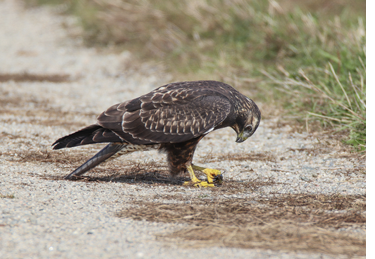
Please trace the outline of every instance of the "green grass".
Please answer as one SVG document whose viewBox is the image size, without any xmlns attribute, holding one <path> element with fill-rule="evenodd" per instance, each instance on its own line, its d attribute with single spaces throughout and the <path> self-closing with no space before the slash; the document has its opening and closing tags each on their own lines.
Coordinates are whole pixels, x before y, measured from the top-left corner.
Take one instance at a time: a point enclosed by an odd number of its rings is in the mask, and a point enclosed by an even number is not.
<svg viewBox="0 0 375 259">
<path fill-rule="evenodd" d="M 283 106 L 286 112 L 301 121 L 309 128 L 310 122 L 319 121 L 322 126 L 344 132 L 347 137 L 343 140 L 363 152 L 366 147 L 366 98 L 365 1 L 335 0 L 328 1 L 290 0 L 269 1 L 257 0 L 192 0 L 188 1 L 172 0 L 113 1 L 107 0 L 90 1 L 86 0 L 27 0 L 28 3 L 62 3 L 66 12 L 78 16 L 81 25 L 84 29 L 84 39 L 88 45 L 103 46 L 114 45 L 122 49 L 129 49 L 140 61 L 153 60 L 163 64 L 178 80 L 212 79 L 221 80 L 241 88 L 251 90 L 253 99 Z"/>
</svg>

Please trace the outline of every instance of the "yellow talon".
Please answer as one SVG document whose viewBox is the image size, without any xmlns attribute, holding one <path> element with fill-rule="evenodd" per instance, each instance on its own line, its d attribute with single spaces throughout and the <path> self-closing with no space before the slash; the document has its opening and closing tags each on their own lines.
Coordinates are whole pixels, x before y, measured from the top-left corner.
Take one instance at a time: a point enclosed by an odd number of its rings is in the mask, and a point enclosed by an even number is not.
<svg viewBox="0 0 375 259">
<path fill-rule="evenodd" d="M 191 180 L 191 181 L 184 182 L 184 185 L 192 185 L 195 187 L 214 187 L 216 183 L 217 184 L 222 184 L 223 179 L 220 171 L 219 170 L 206 168 L 193 165 L 194 166 L 191 165 L 187 167 Z M 206 174 L 207 177 L 207 181 L 202 181 L 198 179 L 195 175 L 193 168 L 197 170 L 201 171 Z"/>
</svg>

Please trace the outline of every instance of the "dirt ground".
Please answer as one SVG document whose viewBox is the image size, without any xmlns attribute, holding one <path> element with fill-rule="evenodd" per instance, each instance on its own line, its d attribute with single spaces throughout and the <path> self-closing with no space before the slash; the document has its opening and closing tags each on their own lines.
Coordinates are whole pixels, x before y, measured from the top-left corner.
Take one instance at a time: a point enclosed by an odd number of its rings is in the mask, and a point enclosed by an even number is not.
<svg viewBox="0 0 375 259">
<path fill-rule="evenodd" d="M 74 19 L 59 16 L 49 9 L 24 9 L 18 1 L 0 1 L 0 35 L 0 48 L 8 51 L 0 54 L 0 210 L 0 258 L 162 258 L 195 258 L 199 256 L 217 258 L 357 258 L 366 256 L 366 177 L 365 158 L 344 145 L 331 133 L 323 132 L 307 133 L 285 123 L 281 117 L 266 117 L 253 137 L 241 145 L 234 143 L 235 134 L 230 128 L 211 133 L 199 144 L 195 161 L 223 171 L 224 185 L 213 188 L 199 189 L 181 185 L 189 176 L 169 177 L 164 156 L 156 152 L 135 153 L 99 166 L 76 182 L 62 179 L 101 148 L 101 145 L 54 151 L 50 147 L 56 139 L 95 122 L 95 117 L 112 104 L 133 98 L 169 81 L 167 75 L 160 74 L 148 66 L 135 68 L 131 72 L 124 70 L 132 65 L 131 54 L 84 48 L 78 39 L 71 37 Z M 260 108 L 269 109 L 266 104 L 259 103 Z"/>
</svg>

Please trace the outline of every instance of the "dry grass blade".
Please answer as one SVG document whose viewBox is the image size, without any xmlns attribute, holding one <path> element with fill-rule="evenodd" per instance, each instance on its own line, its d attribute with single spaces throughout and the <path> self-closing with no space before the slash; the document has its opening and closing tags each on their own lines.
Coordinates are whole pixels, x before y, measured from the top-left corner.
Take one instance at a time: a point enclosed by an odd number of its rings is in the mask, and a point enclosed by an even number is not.
<svg viewBox="0 0 375 259">
<path fill-rule="evenodd" d="M 233 161 L 270 161 L 274 162 L 276 161 L 276 157 L 270 153 L 268 152 L 265 152 L 261 153 L 244 153 L 240 154 L 236 153 L 230 153 L 213 157 L 209 157 L 204 161 L 207 162 L 211 162 L 228 160 Z"/>
<path fill-rule="evenodd" d="M 22 73 L 4 73 L 0 74 L 0 82 L 14 81 L 15 82 L 50 82 L 59 83 L 66 82 L 70 81 L 70 76 L 66 74 L 33 74 L 26 72 Z"/>
<path fill-rule="evenodd" d="M 14 199 L 15 198 L 14 194 L 5 194 L 5 195 L 0 193 L 0 198 L 3 199 Z"/>
<path fill-rule="evenodd" d="M 348 120 L 342 119 L 338 119 L 333 117 L 325 116 L 320 114 L 309 112 L 308 113 L 308 114 L 314 116 L 329 120 L 340 122 L 351 122 Z"/>
<path fill-rule="evenodd" d="M 349 73 L 349 80 L 353 89 L 355 92 L 358 99 L 365 108 L 366 108 L 366 105 L 362 98 L 360 97 L 358 93 L 357 88 L 354 84 L 353 82 L 351 73 Z M 355 98 L 355 100 L 357 104 L 357 108 L 360 109 L 361 109 L 358 104 L 356 100 Z"/>
<path fill-rule="evenodd" d="M 348 96 L 346 91 L 345 90 L 336 74 L 336 73 L 331 63 L 329 61 L 328 65 L 329 64 L 332 74 L 343 92 L 346 98 L 350 108 L 351 108 L 351 102 Z M 348 108 L 347 108 L 348 110 L 350 109 Z"/>
</svg>

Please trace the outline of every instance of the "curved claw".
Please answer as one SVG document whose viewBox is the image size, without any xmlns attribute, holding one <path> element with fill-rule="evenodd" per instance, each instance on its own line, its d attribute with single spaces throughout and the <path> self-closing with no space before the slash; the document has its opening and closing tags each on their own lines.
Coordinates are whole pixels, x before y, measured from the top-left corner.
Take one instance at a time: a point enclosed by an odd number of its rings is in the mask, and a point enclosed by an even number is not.
<svg viewBox="0 0 375 259">
<path fill-rule="evenodd" d="M 207 169 L 202 170 L 202 172 L 206 174 L 207 178 L 207 181 L 210 183 L 214 183 L 220 185 L 221 185 L 223 181 L 223 177 L 220 171 L 219 170 L 206 168 Z"/>
<path fill-rule="evenodd" d="M 215 185 L 222 185 L 223 181 L 223 177 L 221 173 L 220 175 L 216 175 L 213 179 L 213 183 L 215 183 Z"/>
</svg>

